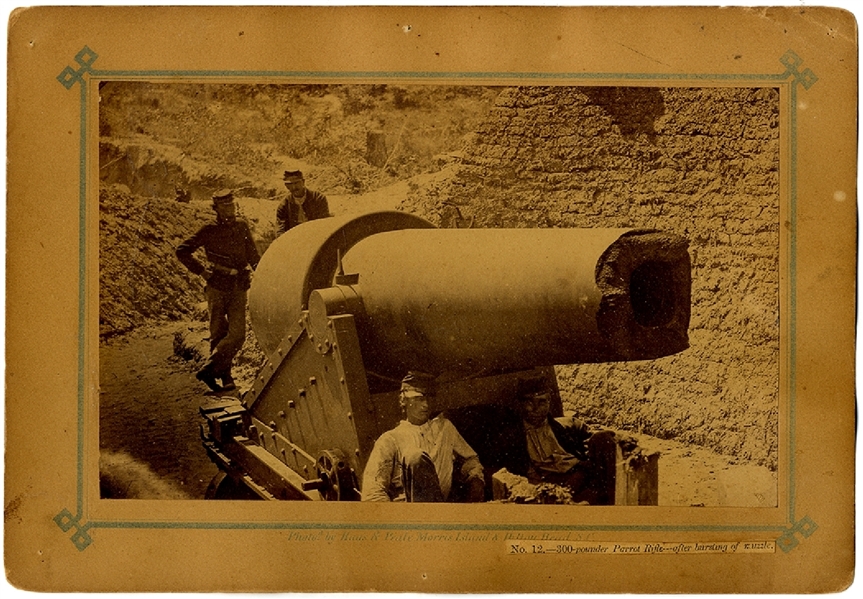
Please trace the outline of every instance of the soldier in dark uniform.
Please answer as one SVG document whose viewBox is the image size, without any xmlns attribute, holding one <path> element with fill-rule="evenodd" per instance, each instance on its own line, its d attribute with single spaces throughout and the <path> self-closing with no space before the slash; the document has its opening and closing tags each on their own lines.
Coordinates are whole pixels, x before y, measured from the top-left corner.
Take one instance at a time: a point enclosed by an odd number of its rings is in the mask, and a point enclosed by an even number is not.
<svg viewBox="0 0 863 599">
<path fill-rule="evenodd" d="M 520 425 L 508 427 L 510 441 L 505 445 L 509 452 L 507 467 L 512 473 L 524 476 L 533 484 L 547 482 L 565 486 L 569 488 L 575 501 L 586 501 L 591 504 L 607 505 L 613 502 L 613 482 L 616 438 L 612 431 L 591 432 L 583 421 L 574 417 L 553 418 L 550 414 L 551 389 L 543 377 L 519 380 L 517 395 L 518 410 L 521 420 Z"/>
<path fill-rule="evenodd" d="M 298 170 L 294 171 L 286 170 L 284 174 L 284 183 L 290 194 L 279 206 L 276 214 L 278 231 L 280 235 L 297 225 L 307 221 L 330 216 L 327 198 L 323 194 L 306 188 L 302 172 Z"/>
<path fill-rule="evenodd" d="M 216 213 L 216 223 L 204 225 L 196 234 L 182 243 L 176 250 L 177 258 L 193 273 L 205 278 L 209 315 L 210 341 L 211 355 L 196 377 L 214 391 L 231 390 L 236 388 L 231 373 L 233 359 L 244 344 L 247 292 L 250 286 L 251 273 L 259 261 L 259 255 L 246 222 L 236 218 L 236 207 L 231 190 L 226 189 L 213 194 L 213 207 Z M 192 254 L 199 248 L 204 248 L 208 265 L 204 266 Z"/>
</svg>

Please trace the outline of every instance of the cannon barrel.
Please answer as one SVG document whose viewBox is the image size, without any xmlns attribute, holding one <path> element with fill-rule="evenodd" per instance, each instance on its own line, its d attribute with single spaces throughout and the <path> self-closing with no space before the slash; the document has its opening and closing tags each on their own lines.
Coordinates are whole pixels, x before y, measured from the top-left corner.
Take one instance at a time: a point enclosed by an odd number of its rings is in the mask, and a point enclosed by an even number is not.
<svg viewBox="0 0 863 599">
<path fill-rule="evenodd" d="M 675 353 L 687 348 L 690 310 L 690 265 L 686 239 L 670 233 L 635 229 L 435 229 L 427 221 L 402 213 L 391 212 L 310 222 L 280 237 L 265 255 L 256 274 L 250 297 L 253 328 L 265 350 L 271 353 L 291 324 L 308 308 L 312 326 L 324 326 L 327 316 L 348 312 L 355 315 L 364 362 L 368 371 L 386 377 L 399 377 L 408 369 L 476 375 L 560 364 L 652 359 Z M 353 277 L 335 277 L 340 254 L 344 271 Z"/>
</svg>

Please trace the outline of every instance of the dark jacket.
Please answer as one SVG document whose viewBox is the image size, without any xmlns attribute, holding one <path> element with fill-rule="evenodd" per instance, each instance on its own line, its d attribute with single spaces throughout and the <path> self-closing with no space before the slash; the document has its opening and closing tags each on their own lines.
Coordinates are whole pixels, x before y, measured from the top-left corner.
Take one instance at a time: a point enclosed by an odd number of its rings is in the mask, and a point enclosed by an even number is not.
<svg viewBox="0 0 863 599">
<path fill-rule="evenodd" d="M 330 216 L 327 198 L 322 193 L 306 189 L 306 196 L 302 208 L 307 220 L 313 220 Z M 292 228 L 298 224 L 298 207 L 290 195 L 278 206 L 276 214 L 277 224 L 279 235 Z"/>
<path fill-rule="evenodd" d="M 587 451 L 586 442 L 589 438 L 590 434 L 585 423 L 575 417 L 565 417 L 555 418 L 549 415 L 548 420 L 556 439 L 563 449 L 581 460 L 587 460 Z M 505 449 L 502 456 L 501 467 L 506 467 L 510 472 L 526 477 L 531 467 L 531 461 L 528 453 L 526 432 L 522 418 L 518 418 L 517 422 L 510 422 L 506 434 Z"/>
<path fill-rule="evenodd" d="M 192 254 L 199 248 L 204 248 L 207 260 L 216 267 L 207 281 L 208 286 L 227 292 L 236 288 L 248 289 L 250 285 L 250 270 L 258 266 L 259 256 L 247 223 L 239 219 L 231 223 L 214 223 L 205 225 L 191 237 L 180 244 L 176 251 L 177 258 L 193 273 L 199 275 L 207 269 Z M 224 271 L 234 269 L 240 272 L 236 275 L 231 275 Z"/>
<path fill-rule="evenodd" d="M 531 463 L 528 452 L 526 432 L 522 418 L 514 409 L 491 404 L 466 407 L 448 411 L 447 415 L 459 432 L 477 453 L 485 469 L 486 473 L 490 475 L 505 467 L 509 472 L 523 476 L 527 476 Z M 580 459 L 587 459 L 586 441 L 592 436 L 584 423 L 577 418 L 567 417 L 555 418 L 549 415 L 548 420 L 556 437 L 562 448 Z"/>
</svg>

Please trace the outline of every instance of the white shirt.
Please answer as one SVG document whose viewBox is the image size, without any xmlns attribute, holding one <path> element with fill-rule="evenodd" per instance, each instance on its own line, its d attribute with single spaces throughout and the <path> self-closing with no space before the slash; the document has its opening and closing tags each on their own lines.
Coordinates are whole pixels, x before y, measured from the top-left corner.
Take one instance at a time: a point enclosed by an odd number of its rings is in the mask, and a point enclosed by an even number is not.
<svg viewBox="0 0 863 599">
<path fill-rule="evenodd" d="M 302 198 L 297 199 L 292 196 L 292 200 L 297 207 L 297 224 L 307 222 L 307 218 L 303 208 L 307 195 L 307 189 L 303 194 Z"/>
<path fill-rule="evenodd" d="M 404 501 L 404 490 L 402 480 L 402 456 L 418 448 L 429 455 L 435 467 L 443 497 L 448 498 L 452 484 L 454 459 L 457 455 L 466 461 L 462 469 L 468 478 L 483 478 L 483 470 L 476 453 L 458 432 L 454 425 L 441 414 L 421 425 L 415 425 L 403 419 L 396 428 L 386 432 L 377 440 L 364 470 L 362 490 L 363 501 Z"/>
</svg>

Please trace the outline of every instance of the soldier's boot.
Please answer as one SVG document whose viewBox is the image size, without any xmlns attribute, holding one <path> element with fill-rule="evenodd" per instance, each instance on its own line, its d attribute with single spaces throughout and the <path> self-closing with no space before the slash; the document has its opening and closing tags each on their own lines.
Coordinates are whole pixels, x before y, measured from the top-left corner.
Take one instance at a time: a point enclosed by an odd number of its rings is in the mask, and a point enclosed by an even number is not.
<svg viewBox="0 0 863 599">
<path fill-rule="evenodd" d="M 225 391 L 231 391 L 236 389 L 236 385 L 235 382 L 230 374 L 225 374 L 220 377 L 222 384 L 222 389 Z"/>
<path fill-rule="evenodd" d="M 196 373 L 196 378 L 205 384 L 214 392 L 219 392 L 224 390 L 216 381 L 216 376 L 209 367 L 206 366 Z"/>
</svg>

